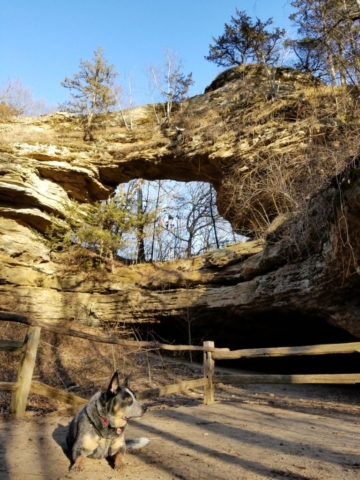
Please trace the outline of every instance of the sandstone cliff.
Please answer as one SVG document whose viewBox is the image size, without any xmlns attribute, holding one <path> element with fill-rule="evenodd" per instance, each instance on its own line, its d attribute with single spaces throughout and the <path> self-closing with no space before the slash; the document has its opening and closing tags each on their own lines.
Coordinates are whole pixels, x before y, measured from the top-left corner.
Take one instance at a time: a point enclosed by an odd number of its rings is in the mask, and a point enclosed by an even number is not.
<svg viewBox="0 0 360 480">
<path fill-rule="evenodd" d="M 311 330 L 318 329 L 320 341 L 322 328 L 327 322 L 360 338 L 359 301 L 359 269 L 360 185 L 357 159 L 358 93 L 356 89 L 329 89 L 312 78 L 289 69 L 275 69 L 269 73 L 254 65 L 224 72 L 200 95 L 189 100 L 174 116 L 169 124 L 158 125 L 151 105 L 130 110 L 135 129 L 128 131 L 121 122 L 121 116 L 114 116 L 106 132 L 99 132 L 96 143 L 84 143 L 72 116 L 60 113 L 35 119 L 26 118 L 0 125 L 0 287 L 2 309 L 27 313 L 42 320 L 53 321 L 72 320 L 91 323 L 113 321 L 122 325 L 160 322 L 170 325 L 177 319 L 191 314 L 195 322 L 213 338 L 225 329 L 246 339 L 249 332 L 262 332 L 269 338 L 280 330 L 300 332 L 302 341 Z M 73 272 L 62 263 L 62 257 L 53 255 L 43 235 L 55 216 L 58 222 L 66 222 L 66 205 L 72 199 L 85 203 L 107 198 L 117 185 L 133 178 L 211 181 L 217 191 L 218 209 L 238 230 L 254 240 L 194 258 L 161 264 L 125 266 L 118 264 L 113 273 L 102 271 Z"/>
</svg>

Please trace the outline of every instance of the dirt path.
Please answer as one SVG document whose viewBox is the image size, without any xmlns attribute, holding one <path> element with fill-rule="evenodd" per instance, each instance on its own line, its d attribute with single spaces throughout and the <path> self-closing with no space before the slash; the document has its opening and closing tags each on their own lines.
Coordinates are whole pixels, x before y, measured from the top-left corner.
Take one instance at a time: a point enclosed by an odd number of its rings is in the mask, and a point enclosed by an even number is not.
<svg viewBox="0 0 360 480">
<path fill-rule="evenodd" d="M 63 451 L 66 430 L 70 417 L 66 415 L 53 414 L 41 417 L 29 417 L 20 421 L 5 421 L 0 424 L 0 479 L 5 480 L 49 480 L 53 479 L 106 480 L 121 478 L 135 480 L 172 479 L 193 480 L 197 479 L 228 480 L 239 479 L 348 480 L 360 478 L 360 408 L 356 405 L 360 392 L 326 387 L 290 387 L 273 389 L 228 387 L 219 393 L 222 400 L 210 406 L 203 406 L 196 395 L 180 407 L 174 401 L 172 406 L 156 404 L 139 422 L 133 422 L 128 431 L 128 437 L 147 436 L 152 440 L 143 452 L 126 457 L 126 468 L 121 472 L 113 471 L 105 460 L 87 460 L 85 470 L 78 474 L 68 472 L 69 462 Z"/>
</svg>

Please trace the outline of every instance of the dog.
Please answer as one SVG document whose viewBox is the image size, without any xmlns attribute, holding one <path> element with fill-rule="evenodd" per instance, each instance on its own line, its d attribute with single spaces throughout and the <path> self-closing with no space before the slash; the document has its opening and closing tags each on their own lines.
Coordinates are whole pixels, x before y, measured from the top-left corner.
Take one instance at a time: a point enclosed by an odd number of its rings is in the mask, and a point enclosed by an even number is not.
<svg viewBox="0 0 360 480">
<path fill-rule="evenodd" d="M 114 470 L 124 468 L 124 459 L 126 448 L 139 449 L 147 445 L 150 440 L 146 437 L 130 440 L 125 440 L 125 431 L 129 419 L 142 417 L 148 408 L 136 400 L 134 392 L 129 388 L 129 378 L 128 376 L 120 386 L 118 373 L 115 372 L 106 391 L 99 392 L 92 397 L 89 402 L 71 421 L 66 440 L 72 463 L 70 470 L 79 471 L 83 469 L 86 457 L 98 459 L 107 458 L 112 461 Z"/>
</svg>

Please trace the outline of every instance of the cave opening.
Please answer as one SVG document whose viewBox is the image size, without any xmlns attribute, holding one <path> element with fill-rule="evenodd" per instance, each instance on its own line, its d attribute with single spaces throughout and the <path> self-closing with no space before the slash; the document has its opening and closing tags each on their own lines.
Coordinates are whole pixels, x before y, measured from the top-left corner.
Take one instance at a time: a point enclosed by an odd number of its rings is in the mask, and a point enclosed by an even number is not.
<svg viewBox="0 0 360 480">
<path fill-rule="evenodd" d="M 210 315 L 202 315 L 190 322 L 182 317 L 161 318 L 157 324 L 146 324 L 141 327 L 143 338 L 153 339 L 174 344 L 185 344 L 202 345 L 203 340 L 213 340 L 216 347 L 234 350 L 251 348 L 284 347 L 357 342 L 358 339 L 346 331 L 329 324 L 325 317 L 309 312 L 305 313 L 293 312 L 282 313 L 277 311 L 268 312 L 258 315 L 238 316 L 220 311 L 215 314 L 213 310 Z M 217 361 L 215 366 L 260 373 L 279 374 L 360 373 L 360 352 L 351 354 L 312 355 L 242 359 L 227 361 Z M 202 363 L 202 354 L 192 352 L 192 361 Z M 189 359 L 189 352 L 179 353 L 166 353 L 171 356 L 180 356 L 185 359 Z"/>
</svg>

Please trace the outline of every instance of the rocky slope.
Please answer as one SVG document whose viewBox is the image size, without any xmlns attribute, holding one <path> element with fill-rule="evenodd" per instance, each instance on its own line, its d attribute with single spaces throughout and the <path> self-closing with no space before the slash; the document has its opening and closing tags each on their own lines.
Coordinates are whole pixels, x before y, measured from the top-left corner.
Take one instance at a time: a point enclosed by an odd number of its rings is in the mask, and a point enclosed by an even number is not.
<svg viewBox="0 0 360 480">
<path fill-rule="evenodd" d="M 317 341 L 326 339 L 326 324 L 331 324 L 360 338 L 359 301 L 359 232 L 360 185 L 357 162 L 357 90 L 331 90 L 309 77 L 289 69 L 279 69 L 267 72 L 255 65 L 224 72 L 200 95 L 191 99 L 175 113 L 170 123 L 157 124 L 152 105 L 125 112 L 135 125 L 131 132 L 125 128 L 120 116 L 114 116 L 107 131 L 99 134 L 96 143 L 84 143 L 73 116 L 60 113 L 35 119 L 23 119 L 0 125 L 0 287 L 2 309 L 24 312 L 42 320 L 54 321 L 71 320 L 94 323 L 112 321 L 122 325 L 159 322 L 170 326 L 185 317 L 212 339 L 227 331 L 227 338 L 241 337 L 242 344 L 287 343 L 310 343 L 313 332 Z M 55 257 L 42 235 L 53 221 L 66 222 L 66 205 L 73 199 L 85 203 L 107 198 L 117 185 L 133 178 L 211 181 L 218 192 L 217 201 L 219 210 L 241 232 L 257 239 L 195 258 L 154 265 L 117 265 L 113 273 L 102 271 L 82 272 L 69 269 L 60 256 Z"/>
</svg>

